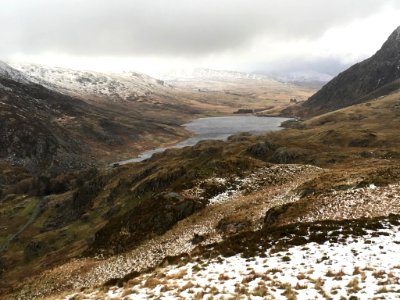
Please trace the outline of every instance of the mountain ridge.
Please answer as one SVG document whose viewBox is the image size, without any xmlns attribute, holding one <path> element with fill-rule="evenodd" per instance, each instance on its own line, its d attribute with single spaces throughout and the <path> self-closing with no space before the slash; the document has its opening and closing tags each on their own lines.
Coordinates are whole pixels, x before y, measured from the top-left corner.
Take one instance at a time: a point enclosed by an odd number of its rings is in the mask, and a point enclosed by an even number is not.
<svg viewBox="0 0 400 300">
<path fill-rule="evenodd" d="M 354 65 L 337 76 L 330 81 L 320 90 L 308 99 L 302 106 L 301 113 L 310 116 L 320 114 L 363 102 L 367 99 L 369 94 L 394 82 L 400 78 L 400 25 L 389 37 L 379 50 L 371 57 L 361 62 Z"/>
<path fill-rule="evenodd" d="M 158 90 L 161 92 L 167 88 L 162 80 L 156 79 L 144 74 L 135 72 L 108 73 L 91 71 L 78 70 L 59 67 L 54 67 L 37 64 L 32 64 L 28 63 L 20 64 L 15 63 L 11 65 L 16 69 L 22 72 L 32 81 L 54 90 L 75 96 L 81 96 L 84 100 L 88 98 L 99 100 L 99 98 L 108 98 L 114 101 L 134 101 L 142 97 L 146 97 Z"/>
</svg>

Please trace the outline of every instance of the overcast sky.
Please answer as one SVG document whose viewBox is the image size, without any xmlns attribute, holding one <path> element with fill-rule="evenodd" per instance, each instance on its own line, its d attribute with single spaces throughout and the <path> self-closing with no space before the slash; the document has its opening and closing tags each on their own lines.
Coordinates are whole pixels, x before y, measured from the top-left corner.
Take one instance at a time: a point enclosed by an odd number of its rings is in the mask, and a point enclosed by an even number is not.
<svg viewBox="0 0 400 300">
<path fill-rule="evenodd" d="M 314 70 L 334 74 L 351 64 L 367 57 L 376 52 L 389 35 L 400 23 L 400 1 L 395 0 L 228 0 L 0 0 L 0 25 L 1 31 L 0 60 L 33 62 L 77 68 L 104 70 L 121 69 L 134 69 L 154 75 L 171 68 L 206 67 L 220 69 L 267 72 Z"/>
</svg>

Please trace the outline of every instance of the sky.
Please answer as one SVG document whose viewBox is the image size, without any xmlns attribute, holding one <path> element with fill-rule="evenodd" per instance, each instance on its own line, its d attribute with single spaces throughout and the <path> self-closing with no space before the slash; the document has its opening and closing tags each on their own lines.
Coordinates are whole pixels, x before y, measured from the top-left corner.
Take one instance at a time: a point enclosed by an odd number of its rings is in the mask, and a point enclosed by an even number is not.
<svg viewBox="0 0 400 300">
<path fill-rule="evenodd" d="M 301 0 L 111 0 L 0 0 L 0 28 L 2 28 L 0 48 L 0 60 L 12 62 L 29 62 L 81 69 L 88 69 L 100 71 L 133 70 L 156 76 L 172 69 L 186 69 L 198 67 L 265 73 L 276 73 L 314 71 L 334 75 L 351 65 L 368 57 L 377 51 L 393 30 L 400 26 L 400 0 Z"/>
</svg>

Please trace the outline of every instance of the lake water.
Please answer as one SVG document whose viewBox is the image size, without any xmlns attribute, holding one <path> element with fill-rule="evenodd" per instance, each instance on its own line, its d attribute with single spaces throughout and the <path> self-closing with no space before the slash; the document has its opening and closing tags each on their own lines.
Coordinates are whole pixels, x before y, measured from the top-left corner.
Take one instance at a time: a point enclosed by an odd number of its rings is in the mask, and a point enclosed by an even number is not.
<svg viewBox="0 0 400 300">
<path fill-rule="evenodd" d="M 183 125 L 187 130 L 194 133 L 194 136 L 178 143 L 168 148 L 182 148 L 188 146 L 193 146 L 200 141 L 207 140 L 226 140 L 229 136 L 244 132 L 247 132 L 253 134 L 259 134 L 272 131 L 276 131 L 282 129 L 280 126 L 282 122 L 289 120 L 288 118 L 272 117 L 240 116 L 226 116 L 224 117 L 216 117 L 200 118 Z M 116 163 L 120 165 L 135 162 L 139 162 L 149 158 L 154 154 L 162 152 L 167 149 L 167 148 L 162 147 L 142 152 L 138 157 L 118 162 Z"/>
</svg>

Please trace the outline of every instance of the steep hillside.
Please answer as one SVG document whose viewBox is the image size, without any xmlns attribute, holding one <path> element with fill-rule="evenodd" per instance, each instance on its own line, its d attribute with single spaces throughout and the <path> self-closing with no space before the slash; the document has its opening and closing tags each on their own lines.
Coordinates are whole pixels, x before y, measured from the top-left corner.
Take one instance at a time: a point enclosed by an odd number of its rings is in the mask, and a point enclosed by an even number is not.
<svg viewBox="0 0 400 300">
<path fill-rule="evenodd" d="M 87 109 L 87 105 L 81 101 L 51 92 L 40 86 L 26 81 L 18 82 L 11 79 L 16 77 L 20 78 L 16 72 L 10 77 L 0 76 L 0 105 L 1 109 L 0 128 L 0 157 L 14 164 L 22 165 L 32 171 L 37 171 L 55 164 L 59 164 L 66 168 L 79 166 L 83 160 L 79 158 L 79 154 L 87 151 L 73 136 L 77 136 L 59 123 L 67 123 L 78 117 Z"/>
<path fill-rule="evenodd" d="M 318 92 L 307 100 L 302 106 L 300 113 L 310 116 L 332 111 L 355 104 L 360 103 L 378 96 L 385 95 L 389 92 L 400 88 L 400 27 L 398 27 L 389 37 L 378 52 L 370 58 L 353 66 L 340 74 L 328 83 Z"/>
</svg>

